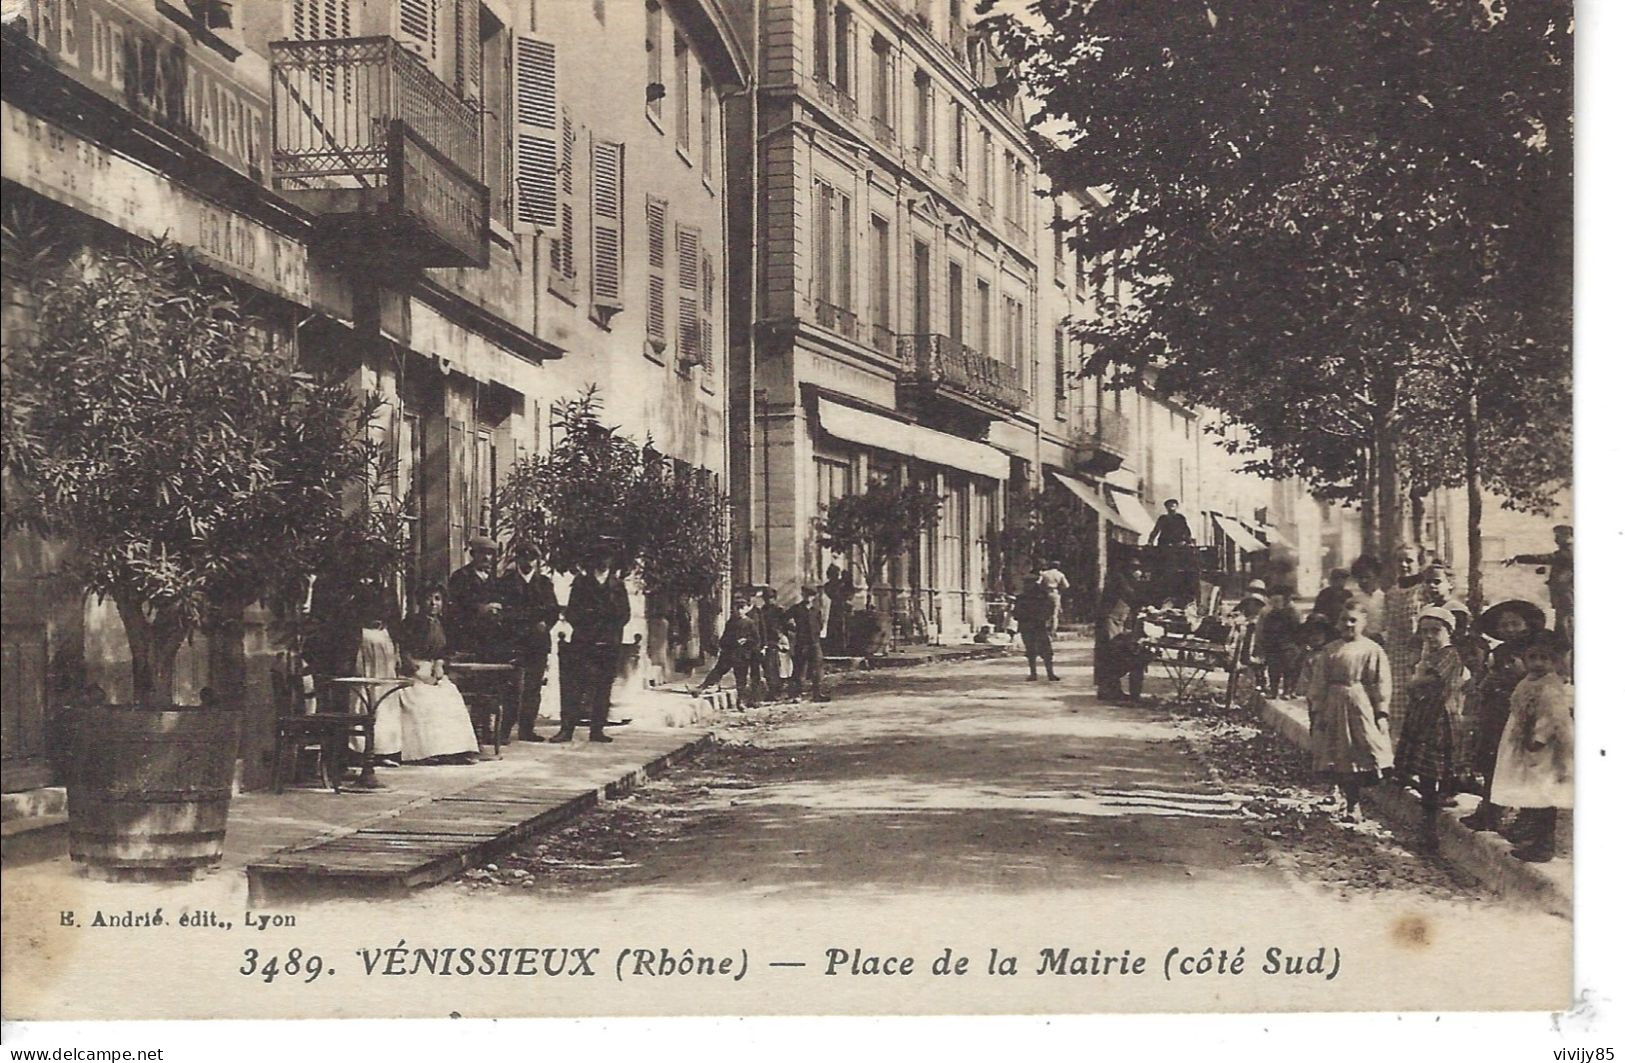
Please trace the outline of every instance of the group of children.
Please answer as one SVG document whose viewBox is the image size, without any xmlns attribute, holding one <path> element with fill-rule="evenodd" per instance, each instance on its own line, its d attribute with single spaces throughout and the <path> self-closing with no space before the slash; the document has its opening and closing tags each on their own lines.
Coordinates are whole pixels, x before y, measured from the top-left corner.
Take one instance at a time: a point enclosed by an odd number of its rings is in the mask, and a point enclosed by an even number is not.
<svg viewBox="0 0 1625 1063">
<path fill-rule="evenodd" d="M 1383 614 L 1382 600 L 1344 591 L 1331 600 L 1333 615 L 1314 612 L 1301 621 L 1284 593 L 1248 595 L 1261 688 L 1268 697 L 1305 696 L 1309 712 L 1312 768 L 1319 777 L 1335 783 L 1346 821 L 1359 819 L 1362 790 L 1384 777 L 1415 785 L 1424 805 L 1423 847 L 1437 849 L 1439 813 L 1465 791 L 1481 794 L 1481 805 L 1462 823 L 1476 830 L 1503 830 L 1520 859 L 1539 863 L 1554 858 L 1558 809 L 1573 807 L 1573 692 L 1561 675 L 1568 648 L 1559 634 L 1546 629 L 1546 613 L 1531 601 L 1503 601 L 1472 620 L 1464 606 L 1449 596 L 1448 572 L 1435 565 L 1388 604 L 1386 631 L 1372 622 Z M 1515 821 L 1504 813 L 1516 807 Z"/>
<path fill-rule="evenodd" d="M 788 608 L 778 605 L 776 589 L 766 586 L 736 597 L 721 637 L 718 662 L 694 692 L 696 696 L 714 688 L 731 671 L 743 704 L 751 708 L 763 699 L 778 700 L 786 694 L 798 701 L 809 688 L 813 701 L 826 702 L 830 698 L 823 692 L 823 633 L 822 585 L 810 580 L 802 585 L 800 601 Z"/>
</svg>

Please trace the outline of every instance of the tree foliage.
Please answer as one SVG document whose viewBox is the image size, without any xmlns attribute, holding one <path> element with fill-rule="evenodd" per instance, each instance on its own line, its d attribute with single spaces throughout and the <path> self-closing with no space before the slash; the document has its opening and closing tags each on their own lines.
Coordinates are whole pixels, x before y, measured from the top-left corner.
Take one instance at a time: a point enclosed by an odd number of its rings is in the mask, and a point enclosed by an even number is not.
<svg viewBox="0 0 1625 1063">
<path fill-rule="evenodd" d="M 223 283 L 199 269 L 173 244 L 117 250 L 85 250 L 31 283 L 38 313 L 29 342 L 7 348 L 5 369 L 5 533 L 23 529 L 71 543 L 67 570 L 91 592 L 114 600 L 129 638 L 137 698 L 172 699 L 174 658 L 186 636 L 218 613 L 240 612 L 287 574 L 307 569 L 332 538 L 352 522 L 345 512 L 345 491 L 363 477 L 374 452 L 366 433 L 373 405 L 354 396 L 342 382 L 306 374 L 255 325 Z M 8 224 L 8 243 L 21 234 Z"/>
<path fill-rule="evenodd" d="M 1483 4 L 1428 0 L 1296 0 L 1266 5 L 1224 0 L 1159 7 L 1154 18 L 1138 0 L 1035 0 L 1026 19 L 995 14 L 987 22 L 1037 106 L 1033 119 L 1046 167 L 1064 188 L 1108 190 L 1113 206 L 1090 214 L 1068 239 L 1091 264 L 1104 312 L 1077 330 L 1094 351 L 1090 372 L 1123 372 L 1130 381 L 1154 371 L 1159 387 L 1214 408 L 1244 429 L 1256 473 L 1302 476 L 1326 497 L 1360 498 L 1375 447 L 1427 436 L 1397 457 L 1401 475 L 1419 482 L 1459 481 L 1464 390 L 1483 395 L 1486 476 L 1520 502 L 1536 506 L 1568 472 L 1571 28 L 1566 6 L 1511 0 Z"/>
<path fill-rule="evenodd" d="M 887 562 L 915 545 L 921 533 L 935 526 L 943 500 L 927 482 L 905 484 L 876 477 L 865 490 L 836 498 L 816 522 L 820 543 L 829 549 L 848 554 L 859 569 L 858 575 L 865 585 L 872 587 L 881 584 Z"/>
<path fill-rule="evenodd" d="M 730 562 L 726 499 L 702 471 L 681 467 L 646 440 L 641 446 L 602 422 L 603 402 L 593 387 L 556 406 L 554 426 L 559 438 L 550 451 L 519 461 L 501 486 L 497 503 L 505 533 L 538 545 L 549 568 L 562 572 L 581 568 L 605 540 L 613 542 L 625 565 L 636 570 L 656 608 L 673 606 L 684 597 L 704 598 L 715 594 Z"/>
</svg>

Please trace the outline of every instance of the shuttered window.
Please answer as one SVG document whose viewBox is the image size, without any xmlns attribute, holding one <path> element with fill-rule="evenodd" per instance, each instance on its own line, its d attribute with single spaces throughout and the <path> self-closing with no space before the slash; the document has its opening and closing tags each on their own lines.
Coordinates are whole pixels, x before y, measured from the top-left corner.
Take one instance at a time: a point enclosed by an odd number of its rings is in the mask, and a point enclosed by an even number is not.
<svg viewBox="0 0 1625 1063">
<path fill-rule="evenodd" d="M 676 248 L 678 291 L 678 348 L 679 364 L 693 365 L 702 361 L 702 343 L 700 321 L 700 297 L 701 265 L 700 232 L 696 228 L 679 225 L 676 230 Z"/>
<path fill-rule="evenodd" d="M 648 286 L 647 337 L 651 346 L 658 351 L 664 350 L 666 342 L 666 255 L 668 206 L 664 199 L 649 196 L 646 206 L 646 215 L 648 238 Z"/>
<path fill-rule="evenodd" d="M 397 7 L 399 37 L 404 46 L 430 62 L 437 58 L 437 28 L 439 9 L 439 0 L 398 0 Z"/>
<path fill-rule="evenodd" d="M 479 0 L 454 0 L 455 82 L 464 100 L 479 101 L 483 96 L 483 84 L 479 6 Z"/>
<path fill-rule="evenodd" d="M 553 270 L 563 278 L 572 279 L 577 275 L 575 253 L 575 153 L 576 133 L 570 109 L 562 106 L 559 111 L 559 163 L 558 167 L 559 215 L 558 234 L 552 241 L 550 261 Z"/>
<path fill-rule="evenodd" d="M 595 139 L 592 144 L 589 189 L 591 224 L 592 273 L 592 302 L 596 307 L 618 309 L 623 305 L 623 251 L 624 149 L 621 143 Z"/>
<path fill-rule="evenodd" d="M 716 323 L 717 302 L 715 261 L 708 251 L 703 257 L 702 266 L 702 314 L 701 363 L 708 373 L 714 369 L 715 361 Z"/>
<path fill-rule="evenodd" d="M 516 217 L 520 225 L 555 234 L 559 224 L 559 111 L 557 93 L 557 54 L 554 44 L 530 34 L 515 33 L 514 78 L 516 165 Z"/>
<path fill-rule="evenodd" d="M 289 7 L 289 36 L 295 40 L 315 40 L 345 38 L 353 35 L 351 0 L 291 0 Z"/>
</svg>

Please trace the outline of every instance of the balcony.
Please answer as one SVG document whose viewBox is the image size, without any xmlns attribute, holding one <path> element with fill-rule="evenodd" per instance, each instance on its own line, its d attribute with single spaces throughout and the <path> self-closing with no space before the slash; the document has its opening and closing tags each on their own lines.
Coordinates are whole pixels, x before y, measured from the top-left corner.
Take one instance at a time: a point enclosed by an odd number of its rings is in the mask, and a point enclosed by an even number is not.
<svg viewBox="0 0 1625 1063">
<path fill-rule="evenodd" d="M 1076 469 L 1081 472 L 1096 474 L 1108 473 L 1120 468 L 1129 454 L 1132 443 L 1130 424 L 1126 416 L 1118 410 L 1090 405 L 1082 410 L 1082 420 L 1073 433 L 1072 442 L 1077 452 Z"/>
<path fill-rule="evenodd" d="M 873 117 L 871 121 L 875 140 L 884 150 L 894 154 L 898 152 L 899 148 L 897 133 L 891 124 L 878 117 Z"/>
<path fill-rule="evenodd" d="M 857 340 L 859 331 L 858 319 L 853 312 L 823 300 L 815 300 L 815 321 L 819 326 L 833 331 L 847 339 Z"/>
<path fill-rule="evenodd" d="M 1027 407 L 1029 395 L 1021 385 L 1019 372 L 1016 368 L 984 355 L 943 334 L 919 335 L 900 335 L 895 338 L 896 353 L 900 362 L 899 383 L 923 392 L 931 392 L 1008 412 Z"/>
<path fill-rule="evenodd" d="M 894 358 L 897 352 L 897 334 L 888 327 L 878 324 L 871 324 L 870 329 L 871 336 L 870 345 L 874 350 Z"/>
<path fill-rule="evenodd" d="M 844 119 L 850 121 L 857 117 L 857 104 L 852 95 L 825 78 L 815 76 L 814 83 L 817 97 L 825 107 L 836 112 Z"/>
<path fill-rule="evenodd" d="M 388 259 L 416 268 L 486 266 L 488 259 L 489 191 L 483 181 L 480 105 L 462 99 L 392 37 L 369 37 L 312 41 L 281 41 L 271 43 L 273 136 L 271 176 L 274 189 L 322 218 L 319 238 L 330 258 L 359 267 Z"/>
</svg>

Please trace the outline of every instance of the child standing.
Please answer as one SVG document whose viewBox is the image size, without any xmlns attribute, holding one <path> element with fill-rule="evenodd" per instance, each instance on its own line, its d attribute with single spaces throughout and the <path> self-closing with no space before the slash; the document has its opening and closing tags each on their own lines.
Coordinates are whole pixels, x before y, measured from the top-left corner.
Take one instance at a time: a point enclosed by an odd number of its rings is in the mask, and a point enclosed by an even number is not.
<svg viewBox="0 0 1625 1063">
<path fill-rule="evenodd" d="M 741 596 L 734 601 L 734 614 L 727 622 L 721 637 L 719 656 L 715 666 L 703 681 L 696 695 L 714 688 L 727 672 L 732 671 L 735 677 L 737 694 L 744 706 L 749 707 L 755 704 L 753 677 L 757 674 L 756 669 L 761 647 L 761 629 L 755 615 L 751 599 Z"/>
<path fill-rule="evenodd" d="M 1490 784 L 1495 772 L 1501 738 L 1511 712 L 1512 693 L 1525 676 L 1522 655 L 1530 636 L 1544 629 L 1546 615 L 1536 604 L 1522 600 L 1500 602 L 1478 617 L 1477 631 L 1500 641 L 1488 653 L 1484 673 L 1475 686 L 1470 724 L 1474 733 L 1469 751 L 1473 773 L 1480 779 L 1483 798 L 1477 810 L 1462 822 L 1472 830 L 1495 831 L 1501 827 L 1501 811 L 1489 796 Z"/>
<path fill-rule="evenodd" d="M 1337 784 L 1345 801 L 1343 820 L 1356 823 L 1361 817 L 1360 802 L 1363 788 L 1375 782 L 1394 765 L 1387 723 L 1393 683 L 1389 661 L 1384 649 L 1364 635 L 1366 615 L 1358 605 L 1348 606 L 1337 622 L 1340 638 L 1324 650 L 1309 696 L 1322 713 L 1324 736 L 1316 751 L 1314 769 Z"/>
<path fill-rule="evenodd" d="M 1293 685 L 1291 670 L 1297 647 L 1297 631 L 1301 620 L 1286 591 L 1279 587 L 1270 593 L 1268 609 L 1260 615 L 1257 625 L 1257 649 L 1265 664 L 1265 693 L 1272 698 L 1289 696 Z"/>
<path fill-rule="evenodd" d="M 1326 647 L 1335 639 L 1336 633 L 1329 621 L 1312 613 L 1300 626 L 1297 633 L 1301 649 L 1301 662 L 1298 674 L 1293 681 L 1296 688 L 1304 692 L 1309 721 L 1311 765 L 1317 765 L 1326 753 L 1328 730 L 1317 692 Z M 1335 805 L 1338 799 L 1335 786 L 1326 802 Z"/>
<path fill-rule="evenodd" d="M 1409 704 L 1396 755 L 1396 776 L 1416 778 L 1424 811 L 1421 844 L 1424 851 L 1437 852 L 1439 842 L 1437 818 L 1443 801 L 1453 796 L 1456 777 L 1466 768 L 1458 758 L 1458 734 L 1464 726 L 1465 694 L 1469 676 L 1452 641 L 1455 619 L 1450 611 L 1441 607 L 1428 607 L 1419 614 L 1416 629 L 1422 652 L 1406 688 Z"/>
<path fill-rule="evenodd" d="M 1529 862 L 1547 862 L 1555 855 L 1557 810 L 1573 807 L 1573 723 L 1572 692 L 1556 671 L 1565 649 L 1555 633 L 1540 631 L 1530 636 L 1524 646 L 1522 657 L 1526 674 L 1512 693 L 1510 714 L 1500 740 L 1490 798 L 1499 806 L 1516 806 L 1528 830 L 1527 840 L 1513 852 L 1516 857 Z"/>
</svg>

